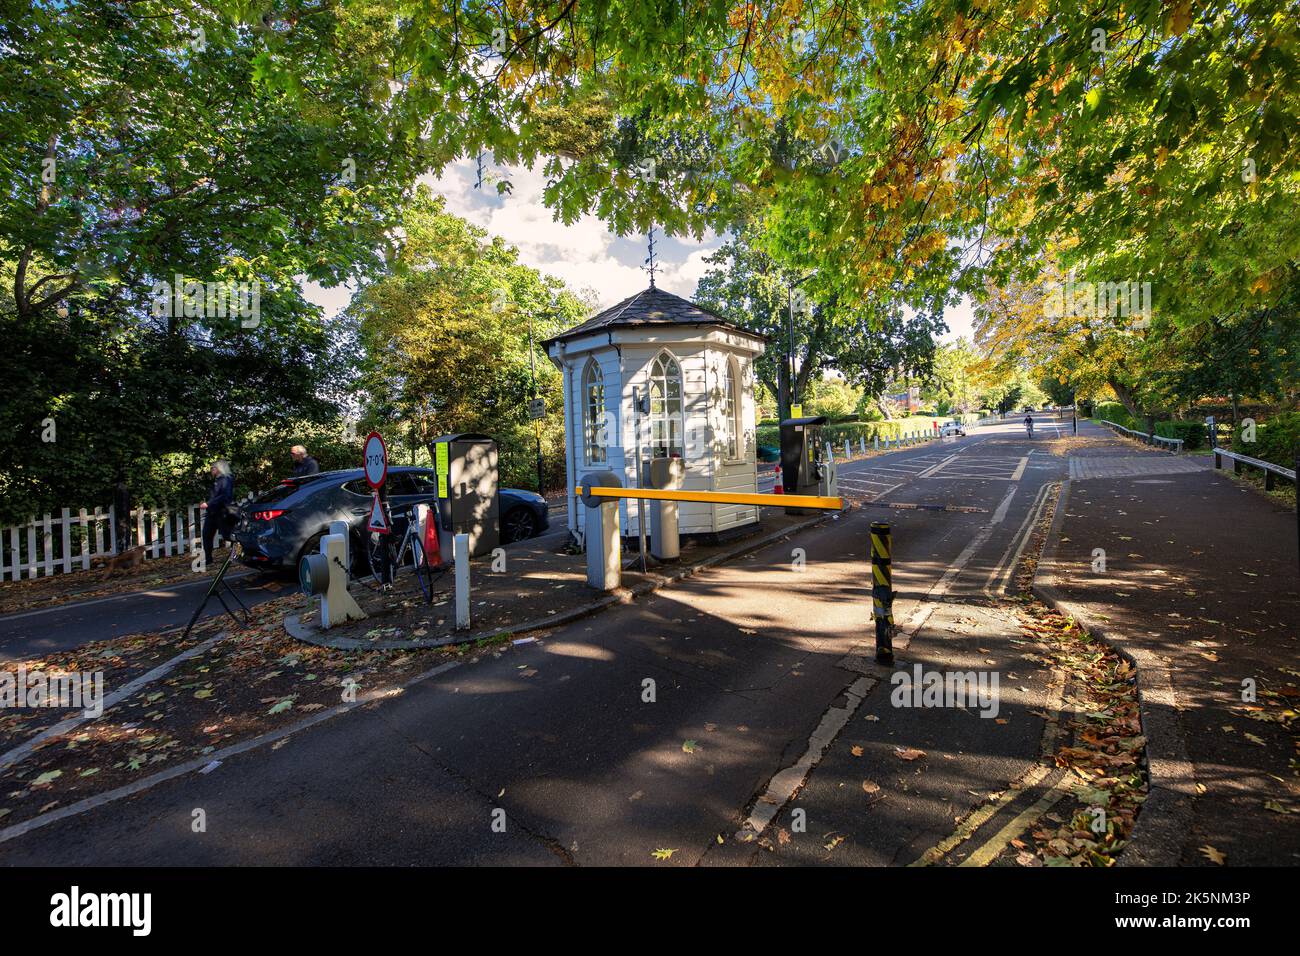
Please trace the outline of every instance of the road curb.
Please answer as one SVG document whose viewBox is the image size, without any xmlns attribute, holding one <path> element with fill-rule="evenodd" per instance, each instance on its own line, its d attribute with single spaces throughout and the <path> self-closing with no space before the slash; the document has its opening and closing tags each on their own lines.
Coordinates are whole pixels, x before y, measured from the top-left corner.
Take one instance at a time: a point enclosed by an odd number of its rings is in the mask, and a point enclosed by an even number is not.
<svg viewBox="0 0 1300 956">
<path fill-rule="evenodd" d="M 1062 484 L 1056 510 L 1030 591 L 1060 612 L 1073 618 L 1089 635 L 1107 644 L 1136 667 L 1140 719 L 1146 745 L 1150 789 L 1125 848 L 1120 852 L 1117 863 L 1128 866 L 1177 866 L 1182 857 L 1183 845 L 1189 834 L 1195 790 L 1194 764 L 1189 760 L 1184 732 L 1177 717 L 1177 702 L 1169 668 L 1161 658 L 1144 648 L 1127 647 L 1120 636 L 1108 630 L 1082 606 L 1066 599 L 1055 587 L 1057 554 L 1072 483 L 1068 478 Z"/>
<path fill-rule="evenodd" d="M 504 628 L 477 631 L 470 634 L 410 641 L 366 641 L 353 638 L 328 638 L 317 625 L 300 622 L 302 611 L 296 611 L 284 618 L 283 625 L 289 636 L 309 644 L 339 650 L 420 650 L 454 646 L 492 639 L 504 640 L 528 632 L 555 628 L 632 601 L 691 576 L 700 571 L 760 549 L 785 537 L 808 529 L 829 519 L 831 515 L 822 514 L 794 525 L 739 542 L 735 547 L 711 556 L 698 563 L 671 568 L 662 573 L 647 574 L 650 579 L 629 588 L 621 588 L 613 594 L 558 614 L 537 618 Z"/>
</svg>

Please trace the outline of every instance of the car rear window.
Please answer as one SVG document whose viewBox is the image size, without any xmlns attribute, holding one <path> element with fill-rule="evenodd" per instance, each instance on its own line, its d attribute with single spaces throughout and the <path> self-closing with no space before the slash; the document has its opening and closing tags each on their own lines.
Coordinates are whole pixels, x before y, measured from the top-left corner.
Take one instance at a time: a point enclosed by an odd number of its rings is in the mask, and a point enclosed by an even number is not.
<svg viewBox="0 0 1300 956">
<path fill-rule="evenodd" d="M 297 482 L 283 482 L 254 500 L 254 504 L 270 504 L 282 501 L 297 491 L 300 487 Z"/>
</svg>

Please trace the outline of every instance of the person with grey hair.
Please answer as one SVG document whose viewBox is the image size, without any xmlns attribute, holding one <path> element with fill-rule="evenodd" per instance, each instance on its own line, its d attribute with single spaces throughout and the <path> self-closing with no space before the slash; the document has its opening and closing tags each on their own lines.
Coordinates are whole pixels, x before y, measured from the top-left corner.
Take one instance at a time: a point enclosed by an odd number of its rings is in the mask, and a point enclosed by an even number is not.
<svg viewBox="0 0 1300 956">
<path fill-rule="evenodd" d="M 210 466 L 210 474 L 213 479 L 209 500 L 200 506 L 204 513 L 202 535 L 205 563 L 212 563 L 215 537 L 219 531 L 225 536 L 230 531 L 229 512 L 230 507 L 234 502 L 234 486 L 232 470 L 228 460 L 217 460 Z"/>
<path fill-rule="evenodd" d="M 292 472 L 292 477 L 302 477 L 316 474 L 320 472 L 320 467 L 316 459 L 308 454 L 304 446 L 296 445 L 291 448 L 291 457 L 295 463 Z"/>
</svg>

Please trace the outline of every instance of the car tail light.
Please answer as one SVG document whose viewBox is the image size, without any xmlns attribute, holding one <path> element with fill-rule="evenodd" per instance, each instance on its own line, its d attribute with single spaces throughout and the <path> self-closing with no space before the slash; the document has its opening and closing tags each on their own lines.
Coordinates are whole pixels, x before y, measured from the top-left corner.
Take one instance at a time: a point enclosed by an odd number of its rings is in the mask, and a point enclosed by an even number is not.
<svg viewBox="0 0 1300 956">
<path fill-rule="evenodd" d="M 252 517 L 256 520 L 264 520 L 268 521 L 273 520 L 286 513 L 286 509 L 276 509 L 272 510 L 254 511 Z"/>
</svg>

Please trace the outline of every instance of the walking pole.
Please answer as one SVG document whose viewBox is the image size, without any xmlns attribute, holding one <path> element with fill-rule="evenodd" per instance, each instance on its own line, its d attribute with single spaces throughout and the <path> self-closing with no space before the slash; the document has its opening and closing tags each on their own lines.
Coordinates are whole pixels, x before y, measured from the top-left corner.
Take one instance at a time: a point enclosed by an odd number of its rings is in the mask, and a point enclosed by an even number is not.
<svg viewBox="0 0 1300 956">
<path fill-rule="evenodd" d="M 875 658 L 878 663 L 893 664 L 892 634 L 894 625 L 892 610 L 894 594 L 892 587 L 891 548 L 891 529 L 889 523 L 873 522 L 870 529 L 871 541 L 871 556 L 873 580 L 873 610 L 876 647 Z"/>
</svg>

